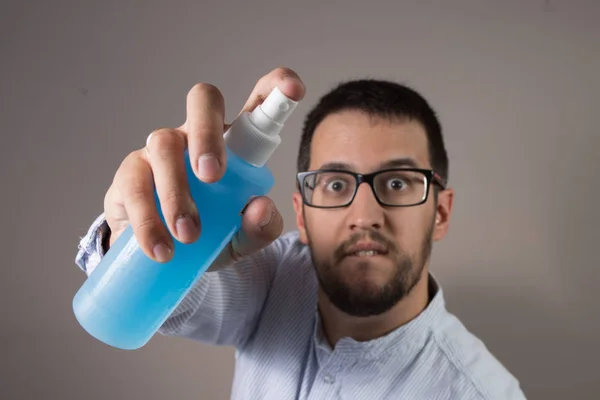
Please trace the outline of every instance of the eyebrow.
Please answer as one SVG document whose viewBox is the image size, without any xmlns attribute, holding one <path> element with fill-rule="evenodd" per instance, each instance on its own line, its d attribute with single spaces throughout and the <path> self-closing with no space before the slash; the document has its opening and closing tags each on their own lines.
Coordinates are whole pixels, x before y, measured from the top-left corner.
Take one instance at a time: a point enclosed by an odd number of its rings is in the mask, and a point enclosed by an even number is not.
<svg viewBox="0 0 600 400">
<path fill-rule="evenodd" d="M 399 158 L 388 160 L 379 164 L 377 169 L 383 169 L 401 167 L 419 168 L 419 167 L 414 159 L 409 157 L 405 157 L 403 158 Z M 340 162 L 329 162 L 322 165 L 319 169 L 326 170 L 324 169 L 339 170 L 346 170 L 355 171 L 355 168 L 351 164 Z"/>
</svg>

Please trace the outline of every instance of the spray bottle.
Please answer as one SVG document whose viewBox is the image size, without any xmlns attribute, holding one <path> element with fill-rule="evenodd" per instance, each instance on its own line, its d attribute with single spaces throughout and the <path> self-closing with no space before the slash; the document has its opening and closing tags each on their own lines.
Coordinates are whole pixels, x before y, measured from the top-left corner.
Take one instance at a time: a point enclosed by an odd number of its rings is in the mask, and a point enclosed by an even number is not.
<svg viewBox="0 0 600 400">
<path fill-rule="evenodd" d="M 173 259 L 165 263 L 156 262 L 144 254 L 137 241 L 130 226 L 119 236 L 76 294 L 73 301 L 73 310 L 80 325 L 95 338 L 116 348 L 133 350 L 144 346 L 162 325 L 194 285 L 202 276 L 240 228 L 242 220 L 241 211 L 252 197 L 266 195 L 274 184 L 273 175 L 265 164 L 281 141 L 279 134 L 285 122 L 298 104 L 285 96 L 279 89 L 275 88 L 263 103 L 250 112 L 242 113 L 224 135 L 227 159 L 225 175 L 217 182 L 208 184 L 199 180 L 193 172 L 187 149 L 185 153 L 186 171 L 190 192 L 200 214 L 202 230 L 199 240 L 189 244 L 184 244 L 174 239 Z M 163 224 L 165 220 L 155 191 L 155 199 Z"/>
</svg>

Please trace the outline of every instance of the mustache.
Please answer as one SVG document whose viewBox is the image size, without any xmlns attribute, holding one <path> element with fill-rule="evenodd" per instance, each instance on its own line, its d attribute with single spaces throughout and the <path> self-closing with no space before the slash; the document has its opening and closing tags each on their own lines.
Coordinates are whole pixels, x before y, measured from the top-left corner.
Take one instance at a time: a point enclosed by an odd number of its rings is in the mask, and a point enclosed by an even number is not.
<svg viewBox="0 0 600 400">
<path fill-rule="evenodd" d="M 347 254 L 349 249 L 353 246 L 360 241 L 367 240 L 374 242 L 386 248 L 391 255 L 396 252 L 396 244 L 384 236 L 384 235 L 377 231 L 370 231 L 368 232 L 359 232 L 352 235 L 346 240 L 338 246 L 334 252 L 333 256 L 336 261 L 341 260 Z"/>
</svg>

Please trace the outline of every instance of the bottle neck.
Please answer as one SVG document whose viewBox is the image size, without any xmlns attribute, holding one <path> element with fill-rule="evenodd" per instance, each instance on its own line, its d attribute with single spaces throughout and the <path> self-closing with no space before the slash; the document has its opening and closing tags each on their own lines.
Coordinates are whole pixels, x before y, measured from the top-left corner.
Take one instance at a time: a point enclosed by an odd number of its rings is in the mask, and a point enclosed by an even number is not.
<svg viewBox="0 0 600 400">
<path fill-rule="evenodd" d="M 240 115 L 224 135 L 224 140 L 226 145 L 232 152 L 245 161 L 257 167 L 262 167 L 268 160 L 281 142 L 281 139 L 278 133 L 281 129 L 281 125 L 269 119 L 261 116 L 258 112 L 256 117 L 251 118 L 251 114 L 246 112 Z M 258 127 L 271 126 L 274 122 L 278 127 L 277 133 L 273 135 L 267 134 Z M 251 120 L 253 119 L 258 121 L 258 126 Z"/>
</svg>

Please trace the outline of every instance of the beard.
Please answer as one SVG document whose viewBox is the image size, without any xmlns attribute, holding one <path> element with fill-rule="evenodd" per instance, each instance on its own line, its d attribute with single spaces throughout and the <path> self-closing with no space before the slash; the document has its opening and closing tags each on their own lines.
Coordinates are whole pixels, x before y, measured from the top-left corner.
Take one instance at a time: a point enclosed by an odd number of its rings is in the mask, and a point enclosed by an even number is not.
<svg viewBox="0 0 600 400">
<path fill-rule="evenodd" d="M 385 237 L 378 231 L 373 231 L 357 233 L 338 246 L 330 256 L 317 256 L 307 225 L 306 230 L 308 242 L 313 263 L 319 283 L 325 293 L 333 305 L 343 312 L 351 316 L 364 317 L 379 315 L 389 310 L 409 294 L 420 280 L 424 268 L 431 254 L 432 242 L 433 224 L 431 224 L 421 241 L 421 245 L 416 254 L 410 254 Z M 388 251 L 386 257 L 392 260 L 394 267 L 391 278 L 382 285 L 374 285 L 367 281 L 349 283 L 349 279 L 344 279 L 344 269 L 340 265 L 348 248 L 364 238 L 386 247 Z M 373 260 L 358 261 L 358 270 L 362 271 L 372 267 Z"/>
</svg>

